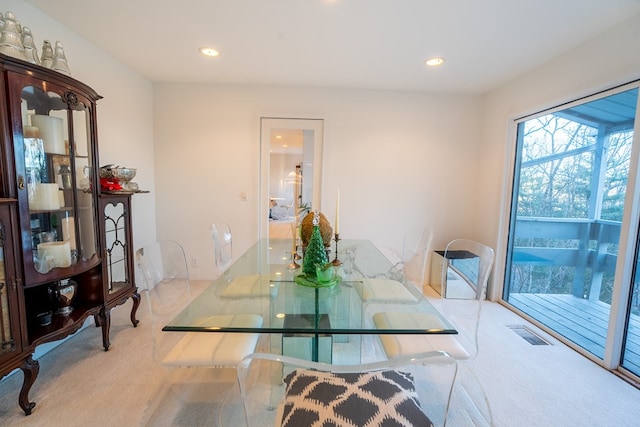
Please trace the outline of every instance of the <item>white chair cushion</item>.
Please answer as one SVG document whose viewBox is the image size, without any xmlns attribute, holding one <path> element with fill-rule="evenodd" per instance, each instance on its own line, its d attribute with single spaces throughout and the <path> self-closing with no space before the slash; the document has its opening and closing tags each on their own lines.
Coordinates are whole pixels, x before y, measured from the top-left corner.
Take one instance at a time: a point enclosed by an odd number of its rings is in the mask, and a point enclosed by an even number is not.
<svg viewBox="0 0 640 427">
<path fill-rule="evenodd" d="M 229 333 L 207 332 L 188 332 L 180 340 L 162 360 L 163 364 L 169 366 L 236 366 L 242 358 L 254 351 L 259 337 L 258 333 Z M 204 318 L 198 323 L 202 325 L 212 324 L 239 327 L 260 327 L 263 322 L 262 316 L 247 314 L 245 315 L 223 315 Z M 176 332 L 163 332 L 169 335 Z"/>
<path fill-rule="evenodd" d="M 271 296 L 275 289 L 267 282 L 263 283 L 259 274 L 253 274 L 251 275 L 243 275 L 235 277 L 224 289 L 221 294 L 221 298 L 228 298 L 232 299 L 237 298 L 244 298 L 267 297 Z"/>
<path fill-rule="evenodd" d="M 454 334 L 440 334 L 418 335 L 413 334 L 401 335 L 380 334 L 379 338 L 388 358 L 431 351 L 444 351 L 450 354 L 455 359 L 462 360 L 470 358 L 469 352 L 463 347 Z M 423 313 L 401 312 L 381 312 L 373 315 L 374 325 L 379 329 L 398 329 L 415 328 L 415 325 L 424 325 L 424 329 L 442 329 L 446 327 L 436 316 Z"/>
<path fill-rule="evenodd" d="M 404 303 L 416 302 L 417 298 L 401 283 L 395 280 L 383 278 L 368 278 L 363 281 L 361 298 L 365 302 L 381 302 Z"/>
</svg>

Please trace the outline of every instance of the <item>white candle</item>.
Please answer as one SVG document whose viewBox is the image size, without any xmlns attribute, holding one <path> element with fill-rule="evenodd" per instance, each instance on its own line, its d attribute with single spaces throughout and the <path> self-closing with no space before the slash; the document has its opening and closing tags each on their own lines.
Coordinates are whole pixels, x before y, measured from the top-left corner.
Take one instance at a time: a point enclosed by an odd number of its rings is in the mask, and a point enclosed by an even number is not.
<svg viewBox="0 0 640 427">
<path fill-rule="evenodd" d="M 69 243 L 70 250 L 76 250 L 75 233 L 75 226 L 73 217 L 61 218 L 62 236 L 64 241 Z"/>
<path fill-rule="evenodd" d="M 38 210 L 56 210 L 60 208 L 59 188 L 57 183 L 36 183 L 31 209 Z"/>
<path fill-rule="evenodd" d="M 61 242 L 57 241 L 55 242 L 47 242 L 38 244 L 38 255 L 46 264 L 44 265 L 50 265 L 53 267 L 69 267 L 71 264 L 71 255 L 69 242 Z"/>
<path fill-rule="evenodd" d="M 294 216 L 297 217 L 299 209 L 300 194 L 299 193 L 300 178 L 296 171 L 296 173 L 294 187 L 294 193 L 293 208 Z"/>
<path fill-rule="evenodd" d="M 22 99 L 21 100 L 21 109 L 22 123 L 23 127 L 28 125 L 28 105 L 26 100 Z"/>
<path fill-rule="evenodd" d="M 335 228 L 334 232 L 335 234 L 339 234 L 339 211 L 340 195 L 340 191 L 338 188 L 337 193 L 336 205 L 335 224 Z"/>
<path fill-rule="evenodd" d="M 33 126 L 37 126 L 39 129 L 40 136 L 44 141 L 45 152 L 57 154 L 66 154 L 65 147 L 63 124 L 63 120 L 61 118 L 44 115 L 32 115 L 31 117 Z"/>
<path fill-rule="evenodd" d="M 296 239 L 296 223 L 298 222 L 293 222 L 291 223 L 292 239 L 292 253 L 296 252 Z"/>
</svg>

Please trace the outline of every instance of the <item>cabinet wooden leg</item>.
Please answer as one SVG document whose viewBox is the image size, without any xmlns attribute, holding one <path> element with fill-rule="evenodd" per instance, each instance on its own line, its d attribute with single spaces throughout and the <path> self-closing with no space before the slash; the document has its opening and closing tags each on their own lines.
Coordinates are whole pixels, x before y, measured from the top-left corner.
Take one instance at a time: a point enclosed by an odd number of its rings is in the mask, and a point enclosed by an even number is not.
<svg viewBox="0 0 640 427">
<path fill-rule="evenodd" d="M 32 359 L 32 355 L 30 355 L 24 359 L 20 368 L 23 372 L 24 376 L 23 384 L 19 396 L 19 404 L 25 413 L 25 415 L 30 415 L 36 404 L 35 402 L 30 402 L 28 396 L 29 392 L 37 377 L 39 372 L 39 362 Z"/>
<path fill-rule="evenodd" d="M 103 308 L 100 313 L 101 321 L 100 325 L 102 327 L 103 345 L 105 351 L 108 351 L 110 346 L 109 334 L 110 328 L 110 310 Z"/>
<path fill-rule="evenodd" d="M 138 326 L 139 320 L 136 319 L 136 315 L 141 299 L 141 295 L 137 292 L 137 288 L 136 291 L 132 296 L 133 305 L 130 316 L 130 319 L 134 327 Z"/>
</svg>

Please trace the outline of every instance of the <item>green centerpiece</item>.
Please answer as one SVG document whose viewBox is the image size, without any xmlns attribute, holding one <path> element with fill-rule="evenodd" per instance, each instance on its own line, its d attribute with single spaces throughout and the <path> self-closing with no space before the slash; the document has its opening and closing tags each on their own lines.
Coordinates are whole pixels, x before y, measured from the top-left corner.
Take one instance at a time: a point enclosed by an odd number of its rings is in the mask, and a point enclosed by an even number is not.
<svg viewBox="0 0 640 427">
<path fill-rule="evenodd" d="M 323 265 L 327 264 L 328 260 L 319 227 L 319 217 L 318 212 L 314 212 L 313 228 L 312 233 L 305 252 L 303 262 L 303 273 L 309 277 L 316 278 L 316 264 Z"/>
<path fill-rule="evenodd" d="M 339 282 L 339 277 L 333 277 L 329 280 L 325 277 L 320 278 L 323 280 L 318 280 L 317 271 L 318 265 L 322 271 L 329 263 L 319 225 L 320 220 L 318 212 L 314 212 L 313 229 L 303 258 L 302 273 L 295 278 L 296 283 L 305 286 L 327 287 L 334 286 Z"/>
</svg>

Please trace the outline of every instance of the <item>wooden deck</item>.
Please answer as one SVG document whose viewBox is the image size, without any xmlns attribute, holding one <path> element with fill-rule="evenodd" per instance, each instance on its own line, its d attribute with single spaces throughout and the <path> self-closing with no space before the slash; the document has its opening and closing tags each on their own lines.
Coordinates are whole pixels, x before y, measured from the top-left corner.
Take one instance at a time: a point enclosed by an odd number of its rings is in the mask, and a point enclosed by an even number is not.
<svg viewBox="0 0 640 427">
<path fill-rule="evenodd" d="M 564 294 L 524 294 L 512 293 L 509 297 L 509 303 L 550 328 L 598 357 L 603 358 L 609 318 L 610 306 L 600 301 L 591 301 Z M 626 344 L 626 357 L 622 365 L 627 369 L 640 376 L 640 316 L 632 315 L 630 321 L 629 332 Z"/>
</svg>

